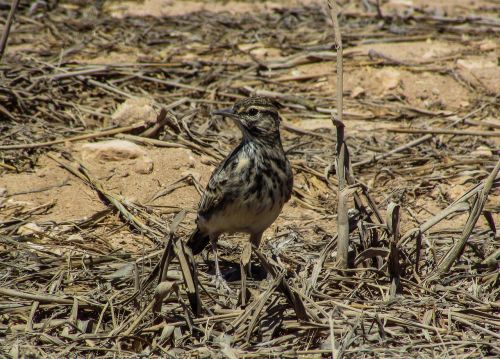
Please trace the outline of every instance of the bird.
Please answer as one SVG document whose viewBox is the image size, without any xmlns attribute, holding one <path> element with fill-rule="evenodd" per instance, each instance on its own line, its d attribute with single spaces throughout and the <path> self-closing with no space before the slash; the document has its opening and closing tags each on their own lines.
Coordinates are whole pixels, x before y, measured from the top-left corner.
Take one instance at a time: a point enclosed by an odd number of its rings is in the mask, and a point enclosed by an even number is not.
<svg viewBox="0 0 500 359">
<path fill-rule="evenodd" d="M 217 253 L 217 240 L 222 233 L 247 233 L 251 244 L 258 248 L 264 231 L 269 228 L 279 215 L 284 205 L 291 198 L 293 183 L 293 175 L 290 163 L 286 156 L 282 145 L 279 128 L 281 120 L 279 110 L 282 106 L 272 98 L 254 96 L 236 101 L 232 107 L 214 111 L 212 115 L 218 115 L 232 119 L 242 133 L 241 141 L 217 167 L 212 173 L 205 191 L 199 202 L 196 221 L 196 227 L 186 243 L 194 255 L 201 253 L 210 243 L 214 254 L 215 268 L 215 280 L 218 287 L 221 283 L 227 290 L 230 290 L 222 276 L 219 265 Z"/>
</svg>

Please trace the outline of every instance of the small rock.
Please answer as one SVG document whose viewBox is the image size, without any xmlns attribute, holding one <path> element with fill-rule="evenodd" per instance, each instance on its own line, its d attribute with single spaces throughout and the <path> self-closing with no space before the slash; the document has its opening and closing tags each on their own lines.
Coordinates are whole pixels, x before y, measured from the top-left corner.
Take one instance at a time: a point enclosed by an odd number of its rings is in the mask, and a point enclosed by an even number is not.
<svg viewBox="0 0 500 359">
<path fill-rule="evenodd" d="M 100 142 L 83 144 L 82 149 L 82 156 L 83 160 L 94 159 L 101 161 L 119 161 L 127 159 L 135 159 L 146 155 L 146 151 L 139 146 L 129 141 L 119 140 L 112 140 Z"/>
<path fill-rule="evenodd" d="M 457 60 L 457 66 L 462 69 L 469 70 L 489 68 L 495 68 L 497 65 L 492 61 L 485 59 L 461 59 Z"/>
<path fill-rule="evenodd" d="M 193 154 L 191 150 L 187 149 L 182 149 L 178 154 L 178 155 L 173 163 L 172 168 L 176 170 L 178 170 L 186 168 L 194 168 L 196 164 L 196 160 L 193 156 Z"/>
<path fill-rule="evenodd" d="M 252 55 L 256 56 L 258 58 L 267 57 L 268 53 L 268 49 L 264 48 L 258 48 L 251 51 Z"/>
<path fill-rule="evenodd" d="M 20 235 L 28 235 L 39 234 L 44 232 L 44 229 L 36 224 L 37 223 L 30 222 L 23 225 L 18 228 L 17 233 Z"/>
<path fill-rule="evenodd" d="M 401 73 L 395 69 L 387 68 L 382 70 L 376 75 L 377 78 L 380 82 L 384 91 L 386 91 L 391 90 L 395 88 L 399 85 L 401 78 Z"/>
<path fill-rule="evenodd" d="M 143 121 L 149 124 L 154 124 L 157 120 L 157 114 L 152 105 L 152 100 L 145 98 L 131 98 L 133 99 L 128 99 L 120 105 L 112 116 L 109 124 L 116 126 L 129 126 L 137 123 Z"/>
<path fill-rule="evenodd" d="M 135 172 L 141 174 L 151 174 L 154 168 L 154 163 L 152 159 L 147 156 L 142 156 L 141 158 L 136 161 Z"/>
<path fill-rule="evenodd" d="M 493 155 L 491 149 L 486 146 L 479 146 L 477 149 L 471 152 L 471 155 L 477 157 L 489 157 Z"/>
<path fill-rule="evenodd" d="M 71 235 L 67 238 L 67 242 L 72 242 L 85 243 L 84 239 L 83 238 L 79 233 L 76 233 Z"/>
<path fill-rule="evenodd" d="M 146 151 L 141 147 L 129 141 L 121 140 L 111 140 L 102 142 L 84 144 L 82 147 L 82 158 L 84 162 L 91 161 L 107 162 L 114 161 L 120 161 L 134 159 L 135 168 L 134 169 L 136 173 L 145 174 L 152 173 L 154 166 L 153 160 L 148 156 Z"/>
<path fill-rule="evenodd" d="M 356 86 L 352 91 L 350 97 L 352 98 L 356 98 L 365 93 L 365 89 L 359 86 Z"/>
<path fill-rule="evenodd" d="M 497 44 L 492 40 L 491 39 L 487 39 L 482 41 L 479 43 L 479 49 L 482 51 L 489 51 L 494 50 L 497 48 Z"/>
</svg>

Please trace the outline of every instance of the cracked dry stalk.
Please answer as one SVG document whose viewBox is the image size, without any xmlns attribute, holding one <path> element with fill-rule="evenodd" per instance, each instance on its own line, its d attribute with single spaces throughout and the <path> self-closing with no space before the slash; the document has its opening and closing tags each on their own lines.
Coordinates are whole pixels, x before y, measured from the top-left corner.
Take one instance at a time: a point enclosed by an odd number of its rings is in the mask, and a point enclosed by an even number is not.
<svg viewBox="0 0 500 359">
<path fill-rule="evenodd" d="M 0 64 L 2 59 L 5 50 L 10 30 L 14 17 L 15 14 L 19 4 L 20 0 L 13 0 L 11 6 L 9 14 L 0 40 Z"/>
<path fill-rule="evenodd" d="M 333 25 L 335 44 L 337 55 L 336 67 L 337 71 L 337 119 L 342 122 L 343 118 L 343 62 L 342 45 L 342 41 L 338 19 L 339 9 L 338 11 L 338 6 L 334 0 L 328 0 L 327 4 L 330 11 L 329 14 L 332 21 Z"/>
<path fill-rule="evenodd" d="M 476 195 L 473 208 L 471 210 L 461 237 L 447 254 L 440 262 L 436 270 L 428 277 L 431 279 L 439 277 L 448 272 L 455 261 L 460 257 L 471 234 L 482 212 L 491 189 L 500 169 L 500 160 L 498 160 L 494 169 L 484 182 L 484 186 L 481 192 Z"/>
<path fill-rule="evenodd" d="M 337 228 L 338 232 L 337 251 L 337 264 L 339 268 L 348 268 L 348 263 L 349 231 L 348 224 L 348 208 L 347 201 L 349 195 L 352 191 L 346 189 L 346 176 L 349 172 L 349 159 L 347 146 L 344 140 L 344 125 L 342 121 L 343 117 L 343 66 L 342 43 L 341 35 L 338 20 L 338 8 L 335 1 L 330 0 L 326 1 L 329 9 L 329 15 L 333 25 L 335 44 L 337 55 L 336 65 L 337 79 L 337 117 L 332 116 L 332 121 L 337 130 L 337 146 L 336 167 L 338 179 L 338 189 Z"/>
</svg>

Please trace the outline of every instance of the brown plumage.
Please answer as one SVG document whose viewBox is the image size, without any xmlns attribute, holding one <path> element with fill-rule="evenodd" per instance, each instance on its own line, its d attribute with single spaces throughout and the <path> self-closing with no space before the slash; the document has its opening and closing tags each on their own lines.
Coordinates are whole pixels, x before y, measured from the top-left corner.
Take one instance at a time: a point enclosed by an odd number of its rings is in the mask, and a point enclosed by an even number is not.
<svg viewBox="0 0 500 359">
<path fill-rule="evenodd" d="M 285 155 L 281 142 L 279 130 L 280 118 L 278 112 L 279 105 L 273 100 L 262 97 L 251 97 L 235 103 L 232 108 L 217 111 L 213 114 L 229 117 L 234 120 L 241 131 L 243 136 L 240 143 L 213 172 L 199 205 L 197 221 L 197 227 L 187 242 L 194 254 L 199 254 L 211 241 L 216 254 L 216 242 L 221 233 L 241 232 L 250 234 L 250 241 L 258 247 L 263 233 L 276 219 L 285 203 L 290 199 L 293 182 L 293 177 L 290 164 Z M 216 256 L 216 273 L 220 278 L 220 272 Z"/>
</svg>

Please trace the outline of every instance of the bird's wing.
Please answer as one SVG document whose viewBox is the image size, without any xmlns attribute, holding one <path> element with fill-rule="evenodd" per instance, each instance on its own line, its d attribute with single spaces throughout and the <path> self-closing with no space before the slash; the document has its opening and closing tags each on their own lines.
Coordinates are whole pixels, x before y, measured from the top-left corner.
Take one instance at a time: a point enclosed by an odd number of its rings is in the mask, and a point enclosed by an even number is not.
<svg viewBox="0 0 500 359">
<path fill-rule="evenodd" d="M 211 214 L 219 210 L 229 201 L 232 194 L 232 186 L 228 186 L 228 181 L 232 180 L 228 174 L 228 168 L 231 163 L 235 161 L 241 149 L 242 144 L 238 145 L 214 171 L 211 176 L 204 194 L 203 195 L 199 204 L 198 214 L 207 218 L 211 216 Z"/>
</svg>

